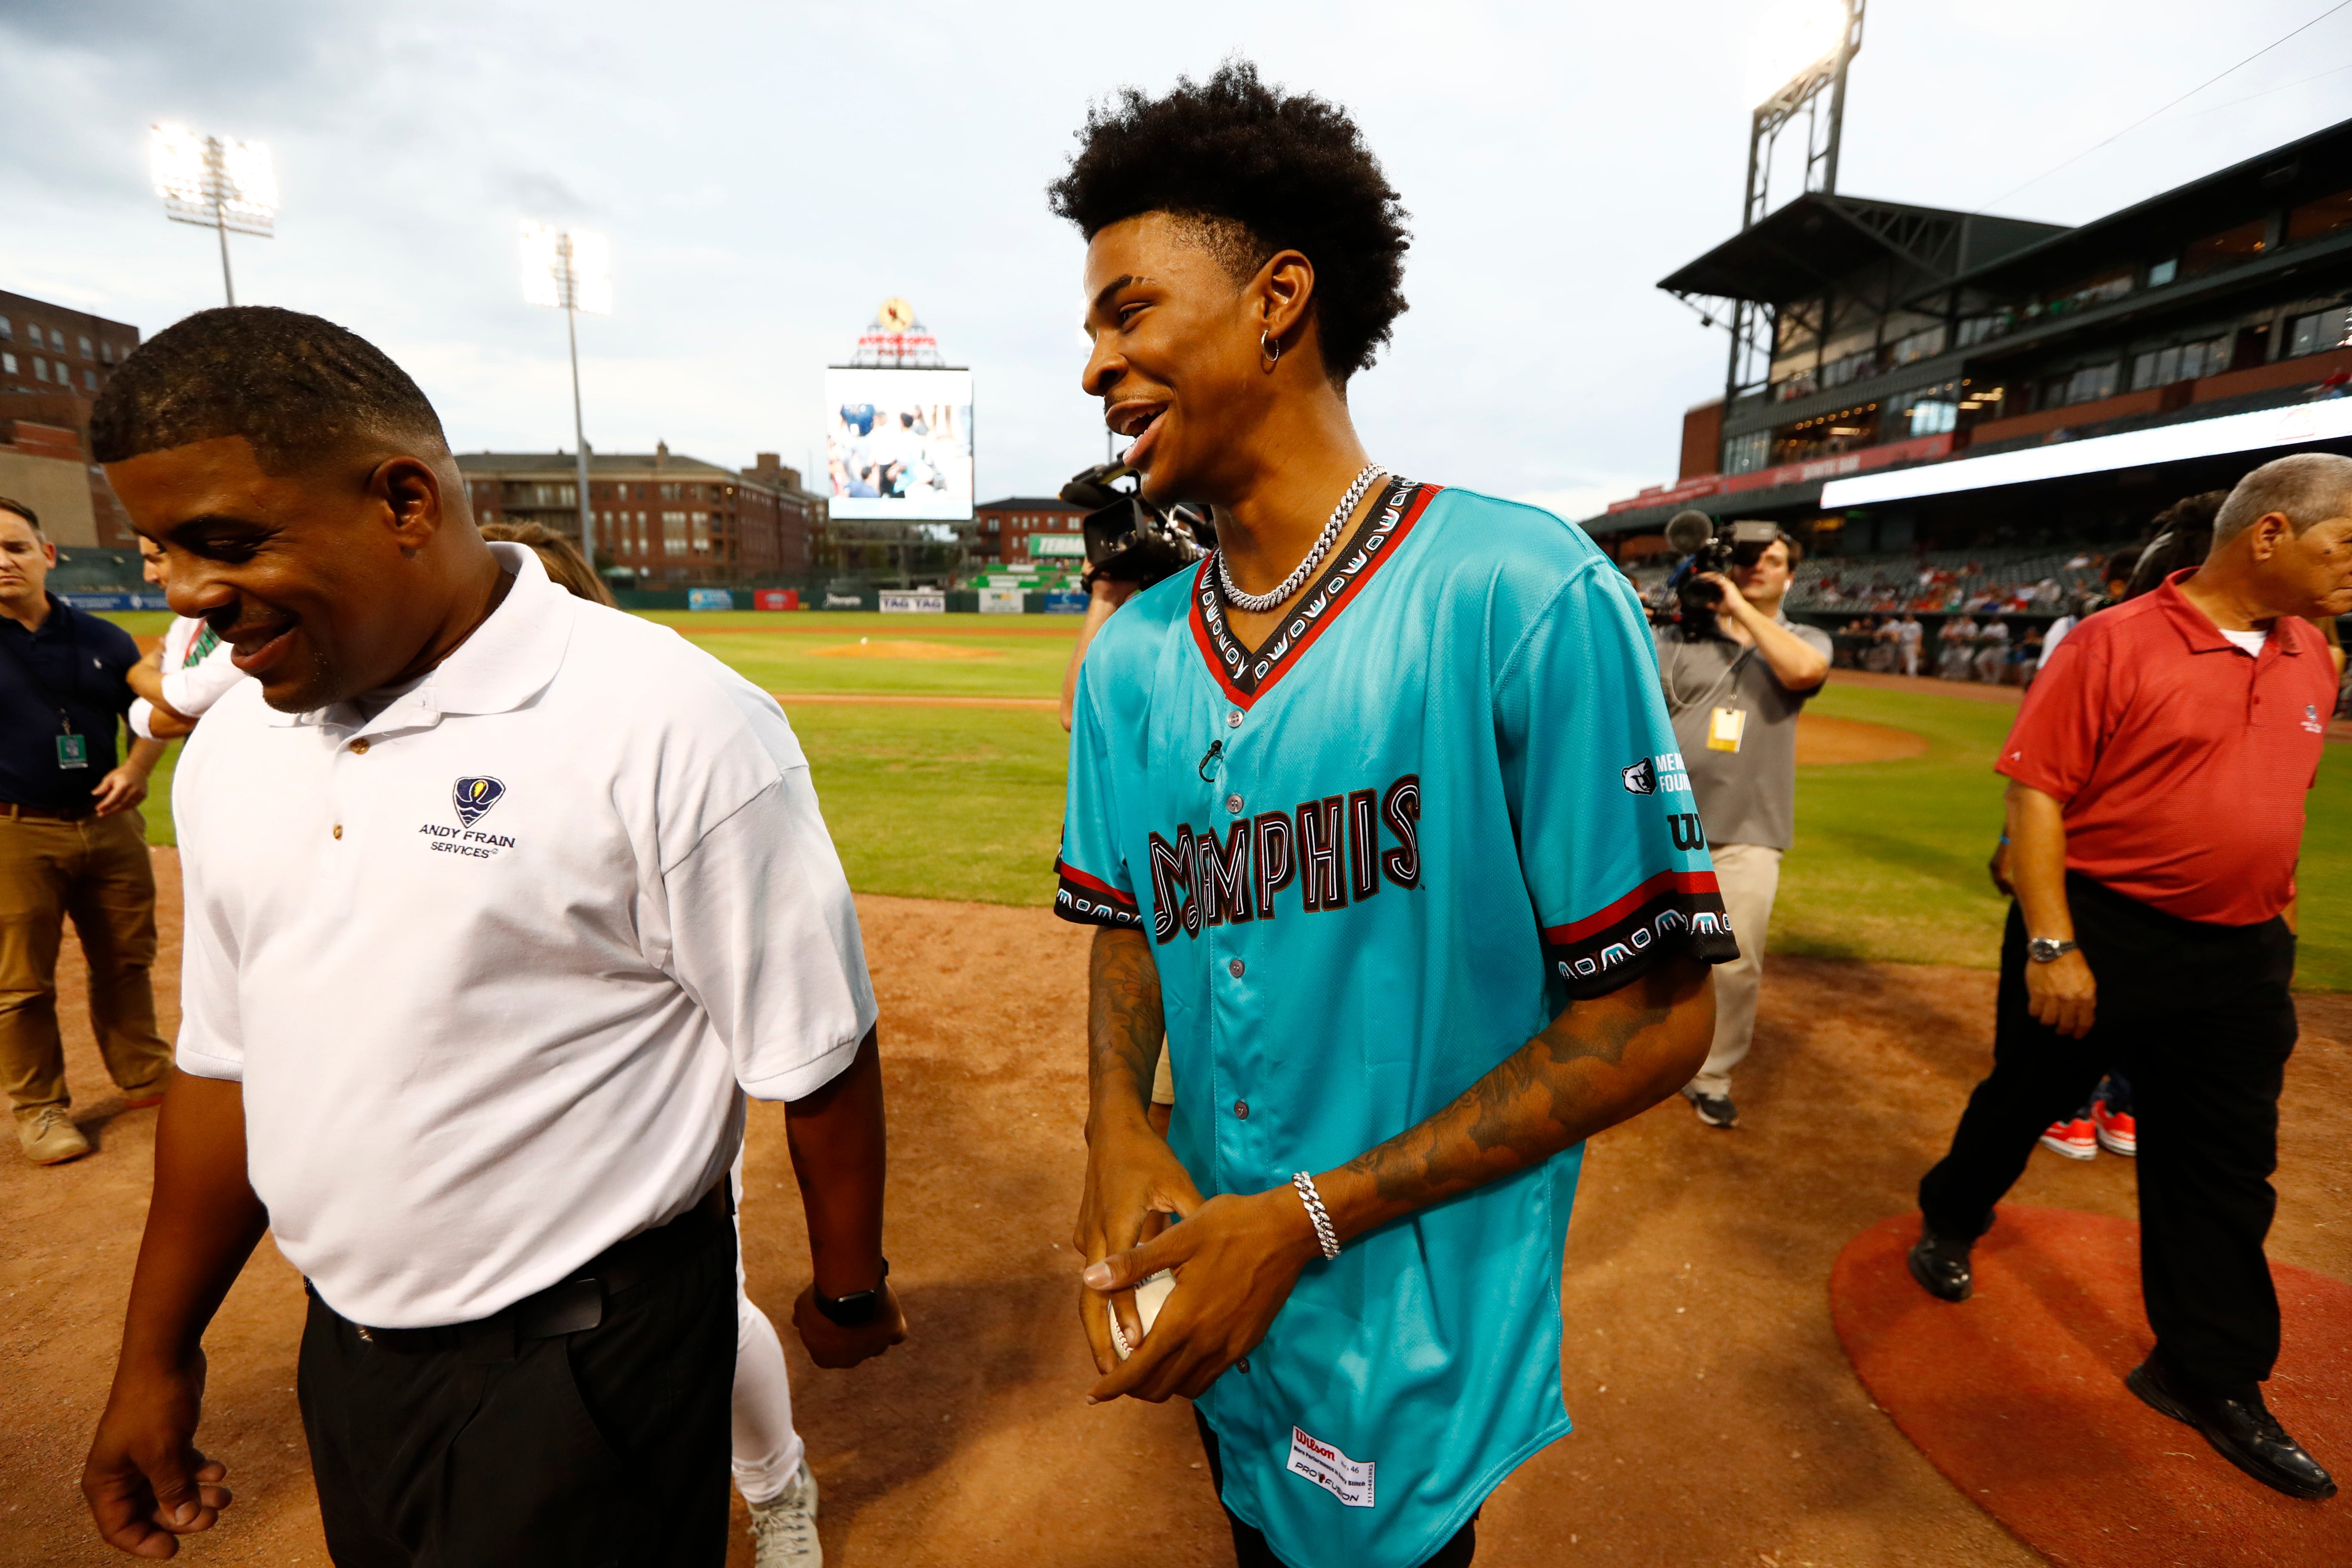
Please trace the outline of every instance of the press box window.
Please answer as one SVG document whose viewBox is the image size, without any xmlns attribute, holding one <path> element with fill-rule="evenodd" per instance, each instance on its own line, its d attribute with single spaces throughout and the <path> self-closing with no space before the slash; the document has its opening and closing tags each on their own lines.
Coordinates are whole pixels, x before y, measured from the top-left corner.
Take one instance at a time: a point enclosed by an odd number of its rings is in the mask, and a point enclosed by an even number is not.
<svg viewBox="0 0 2352 1568">
<path fill-rule="evenodd" d="M 2131 386 L 2136 391 L 2216 374 L 2227 367 L 2230 341 L 2224 337 L 2139 353 L 2134 358 Z"/>
<path fill-rule="evenodd" d="M 1727 474 L 1735 475 L 1756 471 L 1765 466 L 1769 455 L 1770 435 L 1769 431 L 1756 431 L 1731 437 L 1725 445 L 1724 468 Z"/>
<path fill-rule="evenodd" d="M 1957 383 L 1947 383 L 1915 394 L 1906 413 L 1908 436 L 1914 438 L 1948 433 L 1956 429 L 1958 406 L 1958 388 Z"/>
<path fill-rule="evenodd" d="M 2289 323 L 2285 357 L 2296 357 L 2352 345 L 2352 306 L 2338 306 L 2294 318 Z"/>
<path fill-rule="evenodd" d="M 2182 275 L 2193 277 L 2257 258 L 2266 249 L 2267 220 L 2259 218 L 2195 242 L 2186 247 L 2180 259 Z"/>
<path fill-rule="evenodd" d="M 2347 189 L 2292 209 L 2288 215 L 2285 228 L 2286 243 L 2296 243 L 2318 237 L 2352 226 L 2352 189 Z"/>
</svg>

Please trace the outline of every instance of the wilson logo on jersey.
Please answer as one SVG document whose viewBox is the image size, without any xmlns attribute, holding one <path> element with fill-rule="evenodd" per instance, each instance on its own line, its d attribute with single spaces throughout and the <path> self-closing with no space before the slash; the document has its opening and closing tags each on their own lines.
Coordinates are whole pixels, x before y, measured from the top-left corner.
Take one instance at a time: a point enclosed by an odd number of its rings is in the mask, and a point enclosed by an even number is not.
<svg viewBox="0 0 2352 1568">
<path fill-rule="evenodd" d="M 1296 883 L 1304 913 L 1333 911 L 1377 895 L 1385 882 L 1408 889 L 1419 887 L 1422 862 L 1417 843 L 1422 795 L 1418 774 L 1405 774 L 1381 791 L 1363 789 L 1302 802 L 1291 812 L 1274 811 L 1234 820 L 1222 839 L 1213 827 L 1196 834 L 1189 825 L 1178 825 L 1172 841 L 1155 831 L 1149 836 L 1149 871 L 1153 898 L 1152 930 L 1158 942 L 1171 942 L 1180 931 L 1193 937 L 1207 926 L 1276 918 L 1281 894 Z"/>
</svg>

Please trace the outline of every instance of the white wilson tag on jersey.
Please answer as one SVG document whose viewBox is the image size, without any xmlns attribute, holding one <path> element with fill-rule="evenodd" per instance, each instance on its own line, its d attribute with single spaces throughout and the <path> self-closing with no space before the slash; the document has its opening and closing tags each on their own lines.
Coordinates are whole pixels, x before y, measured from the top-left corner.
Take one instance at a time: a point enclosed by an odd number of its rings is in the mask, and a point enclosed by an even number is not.
<svg viewBox="0 0 2352 1568">
<path fill-rule="evenodd" d="M 1736 752 L 1740 750 L 1746 715 L 1744 710 L 1729 707 L 1722 707 L 1712 710 L 1706 743 L 1709 750 Z"/>
<path fill-rule="evenodd" d="M 1328 1489 L 1346 1506 L 1368 1508 L 1374 1506 L 1374 1462 L 1351 1460 L 1334 1447 L 1319 1441 L 1294 1426 L 1287 1470 Z"/>
</svg>

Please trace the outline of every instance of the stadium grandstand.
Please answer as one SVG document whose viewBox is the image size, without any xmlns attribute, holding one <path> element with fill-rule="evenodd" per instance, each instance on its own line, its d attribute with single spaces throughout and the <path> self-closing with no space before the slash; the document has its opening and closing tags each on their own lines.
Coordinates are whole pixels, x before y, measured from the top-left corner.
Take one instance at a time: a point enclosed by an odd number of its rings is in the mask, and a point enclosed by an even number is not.
<svg viewBox="0 0 2352 1568">
<path fill-rule="evenodd" d="M 2352 453 L 2352 128 L 2349 120 L 2074 228 L 1809 191 L 1753 222 L 1658 285 L 1734 332 L 1723 394 L 1685 416 L 1678 478 L 1613 504 L 1582 526 L 1628 565 L 1664 552 L 1663 524 L 1680 510 L 1776 521 L 1809 547 L 1798 604 L 1850 610 L 1859 599 L 1918 599 L 2068 580 L 2065 563 L 2138 537 L 2155 513 L 2183 495 L 2227 485 L 2257 463 L 2296 448 Z M 1917 584 L 1919 574 L 1952 573 L 1952 582 Z"/>
</svg>

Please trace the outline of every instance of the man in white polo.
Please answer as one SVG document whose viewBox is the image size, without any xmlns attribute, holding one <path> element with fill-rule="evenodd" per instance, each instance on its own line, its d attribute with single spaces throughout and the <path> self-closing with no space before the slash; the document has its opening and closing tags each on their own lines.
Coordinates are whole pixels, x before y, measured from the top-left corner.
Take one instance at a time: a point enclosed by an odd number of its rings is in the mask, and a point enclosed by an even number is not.
<svg viewBox="0 0 2352 1568">
<path fill-rule="evenodd" d="M 155 1188 L 114 1385 L 82 1483 L 102 1535 L 125 1552 L 159 1556 L 226 1505 L 223 1466 L 196 1451 L 205 1323 L 266 1226 L 310 1287 L 299 1392 L 329 1549 L 341 1568 L 441 1564 L 718 1564 L 724 1561 L 736 1310 L 725 1176 L 742 1136 L 744 1093 L 787 1101 L 816 1276 L 794 1318 L 819 1364 L 850 1365 L 904 1338 L 879 1246 L 884 1128 L 873 1002 L 853 907 L 793 734 L 772 700 L 668 631 L 563 593 L 526 549 L 481 540 L 432 407 L 397 366 L 357 337 L 316 318 L 254 308 L 204 311 L 158 335 L 119 371 L 92 414 L 94 449 L 141 531 L 166 545 L 173 608 L 207 620 L 250 678 L 217 701 L 189 744 L 175 781 L 186 892 L 184 1023 L 157 1142 Z"/>
</svg>

